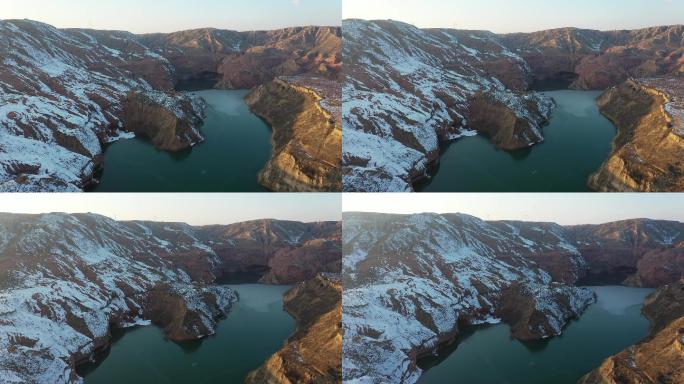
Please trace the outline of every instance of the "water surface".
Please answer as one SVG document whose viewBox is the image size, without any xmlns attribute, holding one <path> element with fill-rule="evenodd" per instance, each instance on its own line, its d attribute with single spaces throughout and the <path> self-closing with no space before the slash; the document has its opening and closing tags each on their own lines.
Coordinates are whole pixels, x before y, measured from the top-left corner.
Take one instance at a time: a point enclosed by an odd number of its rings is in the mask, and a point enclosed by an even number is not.
<svg viewBox="0 0 684 384">
<path fill-rule="evenodd" d="M 580 319 L 569 324 L 562 336 L 546 341 L 524 343 L 511 339 L 509 327 L 503 324 L 468 329 L 458 343 L 441 352 L 439 356 L 424 359 L 419 364 L 425 371 L 419 382 L 423 384 L 442 383 L 487 384 L 503 383 L 508 384 L 575 384 L 582 376 L 600 365 L 604 359 L 620 351 L 645 337 L 650 323 L 639 313 L 645 297 L 654 290 L 615 286 L 589 287 L 597 293 L 598 302 L 590 307 Z"/>
<path fill-rule="evenodd" d="M 601 92 L 591 91 L 562 90 L 543 92 L 556 101 L 557 106 L 554 110 L 549 124 L 543 128 L 545 141 L 528 149 L 511 152 L 496 149 L 484 136 L 467 137 L 448 144 L 442 151 L 439 165 L 432 173 L 432 179 L 416 184 L 416 190 L 427 192 L 588 192 L 587 180 L 591 173 L 596 172 L 610 154 L 612 141 L 616 132 L 611 122 L 599 113 L 596 101 Z"/>
<path fill-rule="evenodd" d="M 176 153 L 157 150 L 148 139 L 138 138 L 117 141 L 106 148 L 104 154 L 104 170 L 101 175 L 100 184 L 93 189 L 98 192 L 254 192 L 267 190 L 257 182 L 257 174 L 269 159 L 271 151 L 271 130 L 265 122 L 251 112 L 243 99 L 249 91 L 241 90 L 206 90 L 195 92 L 207 101 L 206 119 L 200 129 L 205 141 L 192 149 Z"/>
<path fill-rule="evenodd" d="M 232 286 L 240 296 L 240 300 L 226 318 L 219 323 L 216 335 L 202 340 L 178 344 L 164 339 L 162 331 L 153 325 L 119 332 L 108 356 L 104 357 L 99 364 L 81 368 L 78 373 L 84 377 L 86 384 L 153 383 L 183 384 L 188 383 L 209 384 L 242 383 L 248 373 L 262 365 L 269 356 L 281 348 L 284 342 L 294 331 L 294 320 L 282 309 L 282 295 L 290 287 L 247 284 Z"/>
</svg>

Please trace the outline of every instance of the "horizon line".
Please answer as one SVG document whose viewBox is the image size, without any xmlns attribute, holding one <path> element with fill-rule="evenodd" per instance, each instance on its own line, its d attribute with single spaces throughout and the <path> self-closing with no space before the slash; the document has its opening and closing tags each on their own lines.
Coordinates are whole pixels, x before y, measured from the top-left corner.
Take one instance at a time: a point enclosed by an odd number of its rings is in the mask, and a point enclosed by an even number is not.
<svg viewBox="0 0 684 384">
<path fill-rule="evenodd" d="M 274 27 L 270 29 L 261 29 L 243 30 L 209 26 L 174 30 L 167 32 L 134 32 L 130 30 L 122 29 L 102 29 L 83 27 L 60 27 L 50 23 L 34 19 L 26 18 L 12 18 L 4 19 L 0 18 L 0 22 L 26 21 L 44 24 L 59 30 L 89 30 L 105 32 L 126 32 L 135 35 L 167 34 L 171 34 L 181 32 L 193 31 L 210 29 L 242 33 L 257 32 L 268 32 L 296 28 L 305 28 L 309 27 L 318 28 L 342 28 L 342 25 L 335 25 L 313 24 L 308 24 L 294 25 L 282 27 Z"/>
<path fill-rule="evenodd" d="M 627 31 L 634 31 L 662 27 L 667 27 L 684 26 L 684 23 L 672 24 L 661 24 L 651 25 L 635 28 L 609 29 L 601 29 L 585 27 L 578 27 L 570 26 L 558 27 L 528 31 L 500 32 L 496 32 L 490 29 L 472 29 L 448 27 L 422 27 L 410 22 L 394 19 L 367 19 L 356 17 L 350 18 L 343 18 L 341 22 L 350 21 L 359 21 L 376 22 L 380 21 L 391 22 L 397 22 L 409 25 L 422 30 L 445 30 L 468 31 L 480 31 L 493 33 L 497 35 L 520 34 L 529 34 L 548 31 L 568 29 L 595 31 L 604 32 Z"/>
</svg>

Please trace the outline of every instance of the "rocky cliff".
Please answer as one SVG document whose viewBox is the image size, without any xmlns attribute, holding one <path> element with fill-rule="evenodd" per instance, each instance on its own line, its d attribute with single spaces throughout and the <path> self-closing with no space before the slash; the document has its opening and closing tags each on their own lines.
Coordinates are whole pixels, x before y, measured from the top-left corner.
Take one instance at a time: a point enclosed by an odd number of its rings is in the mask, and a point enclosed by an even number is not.
<svg viewBox="0 0 684 384">
<path fill-rule="evenodd" d="M 169 151 L 177 151 L 189 148 L 204 140 L 197 127 L 201 124 L 205 107 L 203 99 L 197 99 L 184 95 L 177 95 L 179 102 L 175 105 L 170 105 L 166 94 L 159 92 L 149 92 L 145 94 L 131 92 L 125 101 L 123 107 L 123 121 L 125 126 L 137 135 L 149 138 L 157 149 Z"/>
<path fill-rule="evenodd" d="M 610 156 L 597 172 L 590 177 L 589 186 L 594 190 L 627 192 L 632 191 L 655 192 L 678 191 L 684 190 L 684 143 L 684 80 L 677 78 L 651 78 L 647 79 L 632 79 L 609 89 L 598 99 L 600 111 L 616 124 L 618 132 L 613 144 L 613 150 Z"/>
<path fill-rule="evenodd" d="M 341 364 L 342 358 L 342 337 L 341 333 L 342 311 L 342 287 L 339 275 L 323 274 L 314 279 L 297 285 L 285 294 L 284 307 L 297 321 L 297 330 L 287 341 L 282 349 L 270 357 L 263 366 L 249 374 L 246 383 L 262 384 L 333 384 L 342 382 Z"/>
<path fill-rule="evenodd" d="M 635 345 L 605 360 L 601 366 L 581 379 L 579 384 L 634 384 L 677 383 L 684 382 L 684 280 L 680 280 L 658 290 L 647 298 L 642 311 L 651 323 L 651 329 L 646 339 Z"/>
<path fill-rule="evenodd" d="M 230 288 L 217 284 L 236 261 L 232 255 L 248 254 L 260 244 L 262 258 L 246 265 L 259 265 L 261 274 L 244 276 L 245 281 L 255 281 L 272 270 L 267 263 L 274 258 L 292 257 L 293 270 L 284 267 L 285 260 L 273 263 L 273 274 L 283 281 L 291 282 L 298 278 L 311 278 L 340 264 L 339 245 L 328 245 L 329 254 L 320 256 L 324 260 L 316 264 L 315 252 L 326 245 L 310 243 L 324 243 L 323 234 L 335 232 L 336 223 L 318 223 L 310 224 L 268 221 L 235 224 L 222 227 L 193 227 L 180 223 L 118 222 L 101 216 L 89 214 L 68 215 L 64 214 L 24 215 L 0 214 L 0 351 L 0 382 L 81 383 L 75 372 L 75 366 L 92 358 L 96 352 L 109 347 L 110 329 L 155 323 L 174 341 L 197 339 L 214 333 L 217 320 L 229 311 L 237 296 Z"/>
<path fill-rule="evenodd" d="M 308 192 L 323 191 L 342 191 L 340 160 L 342 138 L 341 115 L 341 88 L 339 82 L 311 76 L 299 76 L 297 77 L 281 77 L 258 87 L 247 96 L 246 101 L 252 111 L 266 120 L 273 129 L 271 158 L 259 175 L 259 182 L 271 190 Z"/>
<path fill-rule="evenodd" d="M 682 260 L 684 240 L 684 224 L 677 222 L 634 220 L 598 225 L 564 227 L 556 224 L 507 221 L 487 222 L 467 215 L 443 214 L 390 215 L 367 213 L 348 213 L 344 215 L 343 248 L 343 325 L 344 329 L 343 376 L 345 382 L 381 383 L 385 382 L 412 383 L 417 382 L 421 372 L 416 363 L 421 356 L 434 353 L 443 345 L 454 342 L 462 326 L 502 322 L 510 324 L 512 336 L 520 340 L 536 340 L 560 335 L 568 322 L 577 317 L 595 300 L 592 292 L 573 285 L 596 271 L 617 274 L 623 280 L 647 286 L 656 286 L 676 281 L 684 276 Z"/>
<path fill-rule="evenodd" d="M 522 34 L 497 35 L 491 32 L 444 29 L 419 29 L 401 22 L 346 20 L 344 24 L 345 54 L 344 123 L 343 167 L 344 189 L 351 191 L 410 191 L 414 182 L 426 176 L 426 170 L 439 161 L 439 143 L 479 133 L 489 138 L 496 147 L 508 150 L 520 149 L 542 142 L 544 138 L 542 127 L 549 118 L 553 103 L 532 89 L 603 89 L 617 85 L 631 77 L 676 77 L 684 73 L 684 26 L 668 26 L 629 31 L 599 31 L 567 28 Z M 652 167 L 667 173 L 672 166 L 677 173 L 679 157 L 671 156 L 667 164 L 654 163 Z M 661 139 L 664 135 L 658 124 L 649 135 Z"/>
</svg>

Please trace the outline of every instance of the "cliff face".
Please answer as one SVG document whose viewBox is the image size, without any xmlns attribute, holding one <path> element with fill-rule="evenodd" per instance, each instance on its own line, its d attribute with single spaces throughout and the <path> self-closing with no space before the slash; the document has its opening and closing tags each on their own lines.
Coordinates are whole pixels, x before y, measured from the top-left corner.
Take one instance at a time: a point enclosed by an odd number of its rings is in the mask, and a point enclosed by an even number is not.
<svg viewBox="0 0 684 384">
<path fill-rule="evenodd" d="M 178 253 L 198 256 L 207 270 L 212 271 L 216 256 L 183 227 L 169 224 L 154 236 L 145 235 L 153 230 L 139 223 L 120 223 L 97 215 L 1 215 L 0 220 L 2 228 L 0 258 L 0 350 L 0 377 L 6 382 L 57 383 L 80 383 L 75 371 L 76 365 L 89 359 L 97 351 L 109 347 L 110 327 L 125 327 L 148 324 L 151 317 L 163 323 L 161 315 L 153 314 L 148 302 L 154 296 L 154 305 L 161 310 L 172 310 L 166 304 L 184 307 L 185 327 L 165 329 L 169 337 L 176 340 L 197 338 L 214 333 L 215 319 L 226 313 L 236 298 L 232 290 L 225 287 L 211 287 L 212 275 L 202 276 L 171 262 L 166 256 Z M 161 298 L 170 298 L 170 293 L 150 293 L 162 281 L 174 287 L 173 302 Z M 185 328 L 183 334 L 176 331 Z"/>
<path fill-rule="evenodd" d="M 137 135 L 148 137 L 157 149 L 169 151 L 177 151 L 189 148 L 204 140 L 197 127 L 201 124 L 204 113 L 204 102 L 199 99 L 194 99 L 188 96 L 180 94 L 175 96 L 180 101 L 176 107 L 169 106 L 169 98 L 166 94 L 159 92 L 152 92 L 145 94 L 130 92 L 123 106 L 123 120 L 126 127 Z"/>
<path fill-rule="evenodd" d="M 341 329 L 342 315 L 342 287 L 338 275 L 320 275 L 312 280 L 299 284 L 286 293 L 284 299 L 284 307 L 297 321 L 297 329 L 294 335 L 289 338 L 282 349 L 270 357 L 263 366 L 249 374 L 246 383 L 263 384 L 311 384 L 315 383 L 326 384 L 341 383 L 342 341 Z"/>
<path fill-rule="evenodd" d="M 659 192 L 684 190 L 684 158 L 680 155 L 684 150 L 684 125 L 682 121 L 684 80 L 673 78 L 671 79 L 648 79 L 630 80 L 605 92 L 599 99 L 600 111 L 615 123 L 618 133 L 614 142 L 612 154 L 599 171 L 590 177 L 589 186 L 598 191 L 632 191 Z"/>
<path fill-rule="evenodd" d="M 75 366 L 90 359 L 97 352 L 109 347 L 111 329 L 154 323 L 162 328 L 169 339 L 176 341 L 192 340 L 214 334 L 217 320 L 229 311 L 237 296 L 230 288 L 216 283 L 238 262 L 232 255 L 258 254 L 254 251 L 259 246 L 261 259 L 243 262 L 261 267 L 261 274 L 273 274 L 273 282 L 292 282 L 301 277 L 311 278 L 336 266 L 339 272 L 339 239 L 335 242 L 335 229 L 340 223 L 304 223 L 265 221 L 199 228 L 179 223 L 119 222 L 93 214 L 77 215 L 55 214 L 33 215 L 0 214 L 0 351 L 0 382 L 77 383 L 81 381 L 75 372 Z M 268 263 L 282 253 L 292 257 L 293 270 L 285 267 L 282 260 L 274 264 L 272 272 Z M 328 252 L 318 261 L 314 253 L 324 245 L 326 233 L 331 237 Z M 257 281 L 261 275 L 249 275 L 248 267 L 244 272 L 246 281 Z"/>
<path fill-rule="evenodd" d="M 651 330 L 648 337 L 643 341 L 605 360 L 602 365 L 581 379 L 579 384 L 634 384 L 677 383 L 684 382 L 684 325 L 684 279 L 660 289 L 648 297 L 642 310 L 643 314 L 651 321 Z"/>
<path fill-rule="evenodd" d="M 643 219 L 636 219 L 598 225 L 585 225 L 568 227 L 568 231 L 587 265 L 586 271 L 582 273 L 582 277 L 593 277 L 603 280 L 609 279 L 614 282 L 635 286 L 656 288 L 676 281 L 681 278 L 684 271 L 684 224 L 678 222 L 658 221 Z"/>
<path fill-rule="evenodd" d="M 247 96 L 246 101 L 252 111 L 267 121 L 273 129 L 272 142 L 273 151 L 269 161 L 259 174 L 259 180 L 261 184 L 274 191 L 342 191 L 340 160 L 342 145 L 341 108 L 340 101 L 341 91 L 339 82 L 309 76 L 280 78 L 258 87 Z"/>
<path fill-rule="evenodd" d="M 640 219 L 597 225 L 565 227 L 556 224 L 508 221 L 488 222 L 461 214 L 443 214 L 390 215 L 366 213 L 349 213 L 344 215 L 343 248 L 343 316 L 344 336 L 343 373 L 345 381 L 415 383 L 421 375 L 416 363 L 421 356 L 434 353 L 441 345 L 455 341 L 461 326 L 503 322 L 510 324 L 512 337 L 522 340 L 536 340 L 560 335 L 568 322 L 580 316 L 594 298 L 592 292 L 573 285 L 590 274 L 618 275 L 622 281 L 645 286 L 657 286 L 674 282 L 684 277 L 683 251 L 684 227 L 683 223 Z"/>
<path fill-rule="evenodd" d="M 536 263 L 545 254 L 564 254 L 563 259 L 575 264 L 573 274 L 582 268 L 580 256 L 575 246 L 564 237 L 561 227 L 532 223 L 506 222 L 488 223 L 467 215 L 394 215 L 351 213 L 344 215 L 343 249 L 344 259 L 343 325 L 344 329 L 343 380 L 373 383 L 415 383 L 422 373 L 416 364 L 418 358 L 435 352 L 443 344 L 453 342 L 458 335 L 460 326 L 504 322 L 510 323 L 513 336 L 526 340 L 552 337 L 560 334 L 568 321 L 579 316 L 594 299 L 593 292 L 554 279 L 547 270 Z"/>
<path fill-rule="evenodd" d="M 173 68 L 167 60 L 140 44 L 134 35 L 124 32 L 80 30 L 60 30 L 45 24 L 23 20 L 5 20 L 0 22 L 0 96 L 0 191 L 79 191 L 89 183 L 101 162 L 103 145 L 125 137 L 132 137 L 131 130 L 125 125 L 124 110 L 130 95 L 160 101 L 152 112 L 160 114 L 159 118 L 165 120 L 179 110 L 188 110 L 189 98 L 169 92 L 173 76 Z M 193 137 L 185 137 L 181 131 L 176 143 L 164 143 L 176 148 L 201 139 L 195 128 L 201 123 L 196 114 L 188 114 L 186 119 L 179 117 L 175 120 L 188 131 L 193 131 Z M 156 136 L 153 127 L 148 128 L 150 136 Z M 150 115 L 147 120 L 154 121 L 155 117 Z"/>
</svg>

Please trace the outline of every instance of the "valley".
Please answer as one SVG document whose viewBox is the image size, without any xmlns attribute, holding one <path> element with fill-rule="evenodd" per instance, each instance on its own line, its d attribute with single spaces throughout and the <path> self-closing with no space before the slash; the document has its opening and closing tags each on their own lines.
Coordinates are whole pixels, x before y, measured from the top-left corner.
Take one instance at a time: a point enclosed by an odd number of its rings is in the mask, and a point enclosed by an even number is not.
<svg viewBox="0 0 684 384">
<path fill-rule="evenodd" d="M 162 381 L 168 383 L 186 383 L 192 381 L 208 383 L 243 382 L 250 370 L 255 369 L 282 346 L 283 341 L 294 331 L 294 321 L 282 308 L 282 296 L 290 288 L 285 286 L 244 285 L 228 286 L 236 292 L 239 298 L 227 316 L 217 324 L 216 334 L 212 337 L 195 341 L 176 343 L 165 340 L 161 331 L 154 326 L 140 327 L 123 333 L 118 340 L 112 343 L 111 350 L 95 365 L 79 367 L 79 371 L 86 384 Z"/>
<path fill-rule="evenodd" d="M 682 88 L 682 25 L 606 32 L 573 28 L 556 29 L 532 33 L 496 34 L 491 32 L 436 28 L 422 29 L 397 21 L 349 19 L 343 23 L 346 80 L 343 93 L 345 135 L 343 149 L 343 175 L 345 191 L 411 191 L 423 189 L 431 177 L 456 180 L 436 183 L 431 191 L 459 191 L 468 181 L 458 180 L 459 176 L 478 177 L 460 169 L 462 162 L 454 164 L 448 154 L 464 144 L 447 144 L 456 140 L 474 142 L 470 136 L 480 135 L 498 150 L 515 153 L 528 147 L 532 152 L 554 137 L 545 133 L 557 107 L 542 91 L 565 89 L 606 91 L 600 100 L 607 100 L 613 88 L 627 87 L 630 81 L 645 84 L 659 84 L 655 89 L 668 101 L 660 103 L 648 96 L 638 99 L 612 98 L 619 106 L 607 106 L 605 101 L 599 101 L 599 111 L 616 125 L 618 133 L 611 150 L 589 173 L 582 168 L 570 177 L 584 177 L 584 186 L 593 190 L 648 191 L 679 191 L 681 126 L 678 98 Z M 630 109 L 632 120 L 621 123 L 611 116 L 610 108 Z M 571 120 L 568 135 L 585 121 Z M 651 105 L 663 118 L 647 118 Z M 641 164 L 634 159 L 634 147 L 638 148 Z M 507 185 L 506 191 L 522 190 L 516 185 Z M 493 191 L 503 190 L 493 184 L 484 184 Z M 634 125 L 641 121 L 641 129 L 634 135 Z M 498 155 L 490 148 L 489 162 Z M 662 148 L 656 155 L 655 146 Z"/>
<path fill-rule="evenodd" d="M 268 122 L 272 113 L 281 113 L 283 122 L 272 126 L 275 139 L 264 143 L 276 145 L 270 152 L 276 156 L 281 153 L 280 142 L 289 143 L 294 149 L 284 152 L 287 160 L 277 160 L 281 170 L 254 187 L 257 171 L 241 184 L 239 190 L 327 191 L 339 189 L 339 150 L 341 143 L 341 128 L 332 114 L 340 108 L 334 91 L 321 91 L 315 85 L 329 80 L 328 88 L 339 89 L 340 57 L 341 44 L 339 27 L 300 27 L 269 31 L 238 32 L 208 28 L 167 34 L 135 35 L 131 33 L 80 29 L 58 29 L 43 23 L 27 20 L 2 20 L 0 24 L 2 62 L 0 73 L 2 140 L 0 144 L 0 191 L 78 191 L 92 188 L 98 184 L 97 174 L 104 166 L 104 147 L 123 138 L 146 137 L 159 151 L 182 152 L 202 145 L 206 138 L 202 131 L 206 105 L 202 99 L 187 91 L 200 89 L 249 90 L 270 84 L 287 83 L 288 76 L 301 76 L 300 87 L 292 87 L 291 92 L 275 95 L 269 102 L 273 111 L 253 111 Z M 219 192 L 226 184 L 219 176 L 215 182 L 198 188 Z M 225 168 L 238 167 L 230 156 L 211 159 Z M 260 168 L 267 167 L 261 151 L 251 162 L 261 161 Z M 261 92 L 251 96 L 253 105 L 265 94 Z M 296 112 L 317 109 L 319 113 L 302 115 Z M 259 131 L 263 122 L 250 127 Z M 137 191 L 128 185 L 127 192 Z M 128 171 L 117 169 L 111 173 Z M 203 169 L 195 169 L 195 176 Z"/>
<path fill-rule="evenodd" d="M 95 370 L 85 369 L 86 382 L 103 382 L 108 372 L 135 355 L 118 352 L 144 342 L 159 352 L 148 363 L 182 365 L 192 356 L 215 368 L 227 365 L 227 359 L 220 362 L 210 351 L 221 346 L 229 335 L 258 332 L 264 343 L 251 354 L 243 354 L 250 361 L 225 374 L 234 378 L 260 366 L 295 330 L 305 333 L 320 314 L 301 314 L 300 304 L 286 304 L 297 297 L 300 303 L 309 303 L 315 299 L 339 303 L 340 291 L 285 292 L 285 307 L 295 320 L 280 309 L 281 296 L 285 290 L 277 285 L 296 285 L 310 280 L 325 283 L 340 269 L 340 222 L 305 223 L 271 220 L 263 220 L 219 226 L 194 227 L 181 223 L 121 222 L 93 214 L 46 214 L 38 215 L 0 214 L 0 265 L 3 271 L 0 277 L 0 348 L 8 353 L 0 354 L 0 378 L 4 382 L 82 383 L 78 370 L 110 352 L 112 362 L 105 358 Z M 282 358 L 294 362 L 283 377 L 297 377 L 299 370 L 313 370 L 321 361 L 304 359 L 299 354 Z M 266 321 L 270 323 L 274 316 L 284 321 L 268 338 L 256 327 Z M 330 359 L 340 361 L 334 340 L 341 338 L 333 326 L 327 335 L 331 340 Z M 124 329 L 134 329 L 112 345 L 112 335 Z M 257 286 L 225 285 L 240 280 Z M 320 375 L 335 377 L 333 370 L 326 367 Z M 229 327 L 226 337 L 217 333 Z M 146 369 L 141 374 L 154 374 L 155 370 Z M 207 375 L 224 373 L 209 370 Z M 191 348 L 179 355 L 178 349 Z"/>
<path fill-rule="evenodd" d="M 610 285 L 616 280 L 628 287 L 668 289 L 684 276 L 683 252 L 684 228 L 682 223 L 641 219 L 595 225 L 561 226 L 557 224 L 513 221 L 485 221 L 463 214 L 422 214 L 404 215 L 349 212 L 344 214 L 343 251 L 343 274 L 345 286 L 343 301 L 344 330 L 343 377 L 345 382 L 438 382 L 458 369 L 463 375 L 504 374 L 513 382 L 534 382 L 531 375 L 543 381 L 546 373 L 566 372 L 567 376 L 553 378 L 562 382 L 575 382 L 611 355 L 648 335 L 648 323 L 639 316 L 639 304 L 650 290 L 629 297 L 630 288 L 613 287 L 613 294 L 621 291 L 631 304 L 625 306 L 621 324 L 631 329 L 614 336 L 602 332 L 605 325 L 617 320 L 602 295 L 611 295 L 609 288 L 586 287 L 581 281 L 603 282 Z M 575 347 L 578 341 L 571 335 L 603 334 L 605 349 L 590 355 Z M 677 359 L 682 359 L 680 340 L 670 331 L 668 338 L 675 344 L 671 362 L 668 377 L 677 377 Z M 554 352 L 570 356 L 574 353 L 589 358 L 579 365 L 563 365 Z M 492 347 L 501 353 L 489 353 L 486 359 L 477 362 L 477 349 Z M 647 364 L 632 365 L 633 372 L 650 370 Z M 670 298 L 660 305 L 679 305 Z M 540 366 L 530 367 L 528 363 L 538 361 Z M 626 302 L 615 297 L 610 303 Z M 512 361 L 509 355 L 519 349 Z M 653 325 L 653 317 L 646 315 Z"/>
</svg>

